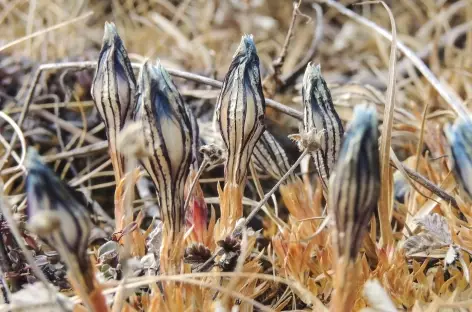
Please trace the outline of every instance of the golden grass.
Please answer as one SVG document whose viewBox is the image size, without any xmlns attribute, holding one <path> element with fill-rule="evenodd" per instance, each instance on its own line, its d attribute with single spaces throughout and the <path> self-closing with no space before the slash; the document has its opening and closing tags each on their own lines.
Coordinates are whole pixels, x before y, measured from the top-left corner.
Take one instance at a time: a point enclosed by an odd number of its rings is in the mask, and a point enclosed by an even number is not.
<svg viewBox="0 0 472 312">
<path fill-rule="evenodd" d="M 0 93 L 3 119 L 20 127 L 3 125 L 1 155 L 9 157 L 0 169 L 4 194 L 2 208 L 11 207 L 15 216 L 22 218 L 26 207 L 22 166 L 26 144 L 39 147 L 44 159 L 51 159 L 58 175 L 74 181 L 74 186 L 86 191 L 109 212 L 113 211 L 115 184 L 105 149 L 96 149 L 85 158 L 79 154 L 94 144 L 104 144 L 103 127 L 93 123 L 89 92 L 91 74 L 70 70 L 67 74 L 74 82 L 66 82 L 64 68 L 46 70 L 37 78 L 26 62 L 36 65 L 74 61 L 96 61 L 106 20 L 115 23 L 132 61 L 140 63 L 146 58 L 159 59 L 166 66 L 222 80 L 242 34 L 253 33 L 260 60 L 266 96 L 301 112 L 300 82 L 282 83 L 309 52 L 314 33 L 324 36 L 316 44 L 316 52 L 311 60 L 321 64 L 323 75 L 330 85 L 336 109 L 344 123 L 351 120 L 354 106 L 367 102 L 376 106 L 381 123 L 382 191 L 378 217 L 373 218 L 357 262 L 341 277 L 333 252 L 330 227 L 313 237 L 321 225 L 324 206 L 321 187 L 309 170 L 314 165 L 302 166 L 301 178 L 283 185 L 276 193 L 276 200 L 266 205 L 275 215 L 263 216 L 262 237 L 271 242 L 263 249 L 257 249 L 257 234 L 250 230 L 241 234 L 239 250 L 234 257 L 218 242 L 230 234 L 242 213 L 246 216 L 251 212 L 244 200 L 260 201 L 261 193 L 227 189 L 213 183 L 196 186 L 197 197 L 219 197 L 222 205 L 234 205 L 234 215 L 217 217 L 209 204 L 210 217 L 206 227 L 191 228 L 172 242 L 164 239 L 160 262 L 163 275 L 128 277 L 122 281 L 104 281 L 100 287 L 115 302 L 109 310 L 136 311 L 229 311 L 236 303 L 241 311 L 280 311 L 284 310 L 341 311 L 332 301 L 334 288 L 341 289 L 347 278 L 354 279 L 353 312 L 373 305 L 362 289 L 368 280 L 377 279 L 397 309 L 411 311 L 437 311 L 442 308 L 465 309 L 472 306 L 470 280 L 472 241 L 472 204 L 460 188 L 451 170 L 449 147 L 443 133 L 444 124 L 453 122 L 457 115 L 467 113 L 472 97 L 472 5 L 469 1 L 398 0 L 387 2 L 390 9 L 371 2 L 340 8 L 357 1 L 302 1 L 281 70 L 281 82 L 274 80 L 273 66 L 284 45 L 292 19 L 292 1 L 130 1 L 13 0 L 0 2 Z M 444 217 L 454 245 L 458 246 L 457 261 L 450 265 L 443 264 L 449 246 L 423 246 L 411 255 L 403 247 L 408 238 L 429 233 L 416 220 L 435 213 Z M 179 262 L 186 248 L 198 242 L 209 248 L 217 265 L 209 272 L 192 272 L 190 265 Z M 190 102 L 215 104 L 215 96 L 209 86 L 178 78 L 176 83 Z M 267 106 L 266 115 L 272 132 L 285 136 L 298 130 L 299 120 Z M 130 256 L 144 257 L 150 229 L 133 230 L 129 242 Z M 411 187 L 403 203 L 393 200 L 394 169 L 391 159 Z M 455 199 L 455 205 L 410 177 L 406 168 L 419 173 Z M 145 217 L 142 213 L 123 223 L 118 216 L 116 230 L 124 230 L 134 222 L 139 226 Z M 116 200 L 124 206 L 125 187 L 130 187 L 125 179 L 117 187 Z M 134 201 L 118 212 L 138 207 L 153 197 Z M 263 180 L 262 187 L 266 193 L 276 182 Z M 9 96 L 7 86 L 18 82 L 17 92 Z M 323 13 L 322 23 L 318 20 L 320 7 L 311 6 L 313 2 L 320 3 Z M 15 310 L 18 306 L 3 304 L 0 311 Z M 8 151 L 13 137 L 19 137 L 21 142 Z M 31 80 L 36 86 L 35 94 L 28 94 Z M 99 216 L 100 225 L 105 228 L 106 218 Z M 277 214 L 285 209 L 289 212 L 286 218 Z M 230 269 L 225 269 L 225 260 L 232 261 Z M 69 95 L 61 89 L 61 83 L 66 85 Z M 66 134 L 69 141 L 60 143 Z M 133 170 L 133 180 L 139 174 Z"/>
</svg>

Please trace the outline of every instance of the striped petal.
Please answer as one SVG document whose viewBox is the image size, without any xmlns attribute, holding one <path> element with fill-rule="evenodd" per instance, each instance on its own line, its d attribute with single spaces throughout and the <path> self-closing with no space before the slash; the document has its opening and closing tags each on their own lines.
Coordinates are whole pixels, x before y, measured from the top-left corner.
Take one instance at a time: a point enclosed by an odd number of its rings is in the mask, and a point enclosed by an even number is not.
<svg viewBox="0 0 472 312">
<path fill-rule="evenodd" d="M 321 75 L 320 65 L 315 66 L 309 63 L 305 72 L 303 81 L 302 94 L 304 109 L 304 115 L 303 119 L 304 129 L 307 134 L 312 130 L 316 132 L 324 131 L 324 135 L 321 137 L 320 148 L 312 153 L 315 166 L 323 186 L 324 191 L 326 192 L 331 172 L 338 157 L 344 130 L 340 119 L 334 107 L 330 92 L 325 81 Z"/>
<path fill-rule="evenodd" d="M 157 189 L 165 227 L 173 232 L 179 232 L 183 226 L 184 218 L 184 186 L 189 170 L 192 159 L 192 131 L 191 122 L 188 116 L 181 96 L 167 72 L 158 62 L 156 67 L 147 62 L 142 67 L 140 78 L 140 97 L 135 118 L 140 119 L 143 125 L 143 134 L 150 149 L 150 157 L 142 159 L 143 165 L 151 177 Z"/>
<path fill-rule="evenodd" d="M 328 202 L 336 230 L 334 237 L 335 243 L 339 257 L 348 257 L 355 260 L 363 240 L 364 233 L 377 205 L 380 189 L 380 179 L 377 118 L 375 108 L 362 105 L 355 108 L 353 119 L 349 125 L 343 141 L 338 161 L 330 178 Z"/>
<path fill-rule="evenodd" d="M 256 143 L 264 130 L 264 123 L 265 101 L 262 89 L 259 68 L 259 60 L 253 40 L 251 36 L 243 36 L 240 44 L 234 56 L 228 72 L 224 78 L 222 89 L 217 101 L 216 115 L 221 135 L 228 154 L 225 167 L 225 179 L 227 183 L 232 183 L 236 185 L 242 185 L 245 181 L 248 163 Z"/>
</svg>

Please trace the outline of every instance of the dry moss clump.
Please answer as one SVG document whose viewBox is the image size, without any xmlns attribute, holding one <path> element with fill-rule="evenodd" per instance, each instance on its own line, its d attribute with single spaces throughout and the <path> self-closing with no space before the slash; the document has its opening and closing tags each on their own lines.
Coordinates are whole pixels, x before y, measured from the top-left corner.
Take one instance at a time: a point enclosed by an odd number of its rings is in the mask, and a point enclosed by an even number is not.
<svg viewBox="0 0 472 312">
<path fill-rule="evenodd" d="M 0 42 L 0 173 L 2 185 L 0 224 L 1 311 L 293 311 L 465 311 L 469 309 L 472 232 L 468 223 L 472 216 L 472 121 L 468 108 L 471 96 L 472 4 L 468 1 L 411 1 L 359 3 L 352 1 L 201 1 L 39 1 L 0 3 L 2 34 Z"/>
</svg>

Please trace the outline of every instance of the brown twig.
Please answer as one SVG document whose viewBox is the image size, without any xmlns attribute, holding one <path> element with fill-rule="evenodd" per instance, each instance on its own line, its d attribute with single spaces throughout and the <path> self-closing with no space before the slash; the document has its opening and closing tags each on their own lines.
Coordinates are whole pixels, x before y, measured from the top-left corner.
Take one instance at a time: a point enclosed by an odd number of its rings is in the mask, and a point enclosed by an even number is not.
<svg viewBox="0 0 472 312">
<path fill-rule="evenodd" d="M 430 181 L 425 177 L 419 173 L 405 166 L 403 166 L 403 168 L 411 179 L 424 187 L 456 208 L 460 208 L 459 207 L 455 198 L 440 188 Z M 389 164 L 393 167 L 398 169 L 396 165 L 392 162 Z"/>
<path fill-rule="evenodd" d="M 290 73 L 284 75 L 280 78 L 282 87 L 282 89 L 287 86 L 291 84 L 305 69 L 307 64 L 312 60 L 316 52 L 318 46 L 323 37 L 323 14 L 322 7 L 318 4 L 314 3 L 313 8 L 315 9 L 316 19 L 316 27 L 313 33 L 313 37 L 312 42 L 305 56 L 294 68 Z"/>
<path fill-rule="evenodd" d="M 273 77 L 278 85 L 282 82 L 280 78 L 281 71 L 281 67 L 283 66 L 285 59 L 287 53 L 288 47 L 293 36 L 295 25 L 299 10 L 302 0 L 299 0 L 298 3 L 296 2 L 293 3 L 293 8 L 291 20 L 290 24 L 289 29 L 285 38 L 284 44 L 280 53 L 279 57 L 273 61 L 273 66 L 274 70 Z"/>
</svg>

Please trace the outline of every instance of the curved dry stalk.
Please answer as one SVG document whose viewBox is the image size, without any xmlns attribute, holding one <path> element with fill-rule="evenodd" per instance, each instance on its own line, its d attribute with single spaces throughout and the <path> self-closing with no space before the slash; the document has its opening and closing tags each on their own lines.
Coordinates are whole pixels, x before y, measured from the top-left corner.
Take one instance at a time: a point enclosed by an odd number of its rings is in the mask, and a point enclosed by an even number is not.
<svg viewBox="0 0 472 312">
<path fill-rule="evenodd" d="M 393 192 L 391 185 L 392 175 L 389 164 L 390 155 L 393 124 L 393 115 L 395 106 L 396 84 L 396 53 L 397 49 L 396 26 L 395 20 L 389 7 L 382 1 L 375 1 L 375 3 L 381 3 L 388 13 L 391 25 L 392 33 L 391 47 L 389 63 L 389 81 L 387 89 L 386 102 L 386 106 L 384 112 L 380 150 L 381 159 L 380 160 L 380 175 L 382 180 L 385 184 L 381 188 L 379 203 L 379 215 L 381 236 L 383 245 L 386 246 L 393 243 L 393 235 L 390 223 L 390 217 L 393 207 L 393 203 L 391 199 Z"/>
<path fill-rule="evenodd" d="M 194 178 L 190 187 L 183 207 L 184 211 L 186 210 L 189 204 L 190 200 L 191 199 L 193 190 L 200 177 L 204 171 L 208 164 L 208 160 L 204 158 L 196 174 L 195 178 Z"/>
<path fill-rule="evenodd" d="M 413 51 L 400 41 L 397 40 L 396 44 L 399 50 L 407 56 L 416 67 L 425 77 L 448 104 L 455 110 L 458 115 L 468 115 L 468 111 L 457 94 L 452 92 L 453 88 L 452 88 L 444 82 L 440 82 L 432 72 L 424 63 Z M 325 3 L 334 8 L 344 15 L 348 16 L 357 22 L 366 26 L 374 30 L 388 40 L 392 41 L 393 39 L 391 34 L 383 28 L 363 17 L 334 0 L 318 0 L 321 2 Z"/>
<path fill-rule="evenodd" d="M 308 51 L 305 56 L 294 68 L 291 72 L 281 77 L 282 85 L 282 89 L 286 87 L 292 83 L 304 70 L 306 66 L 313 58 L 320 43 L 323 38 L 323 11 L 321 6 L 316 3 L 311 4 L 315 10 L 316 18 L 316 27 L 313 34 L 313 39 Z"/>
<path fill-rule="evenodd" d="M 262 207 L 270 198 L 284 181 L 289 177 L 298 166 L 306 155 L 309 153 L 308 149 L 305 149 L 301 154 L 297 160 L 275 185 L 268 193 L 266 193 L 264 197 L 245 219 L 244 224 L 242 225 L 247 226 L 250 221 L 252 220 Z M 238 229 L 235 229 L 235 233 L 236 231 Z"/>
<path fill-rule="evenodd" d="M 16 122 L 10 117 L 2 111 L 0 111 L 0 117 L 2 118 L 9 123 L 14 130 L 15 134 L 17 134 L 20 140 L 21 146 L 21 156 L 17 166 L 15 167 L 6 169 L 1 172 L 2 175 L 7 174 L 14 172 L 19 169 L 24 169 L 24 165 L 23 164 L 25 160 L 26 154 L 26 144 L 24 136 L 20 128 Z M 1 170 L 8 159 L 7 156 L 7 152 L 2 159 L 0 161 L 0 170 Z M 7 146 L 7 150 L 11 150 L 13 145 L 9 144 L 11 145 Z"/>
</svg>

